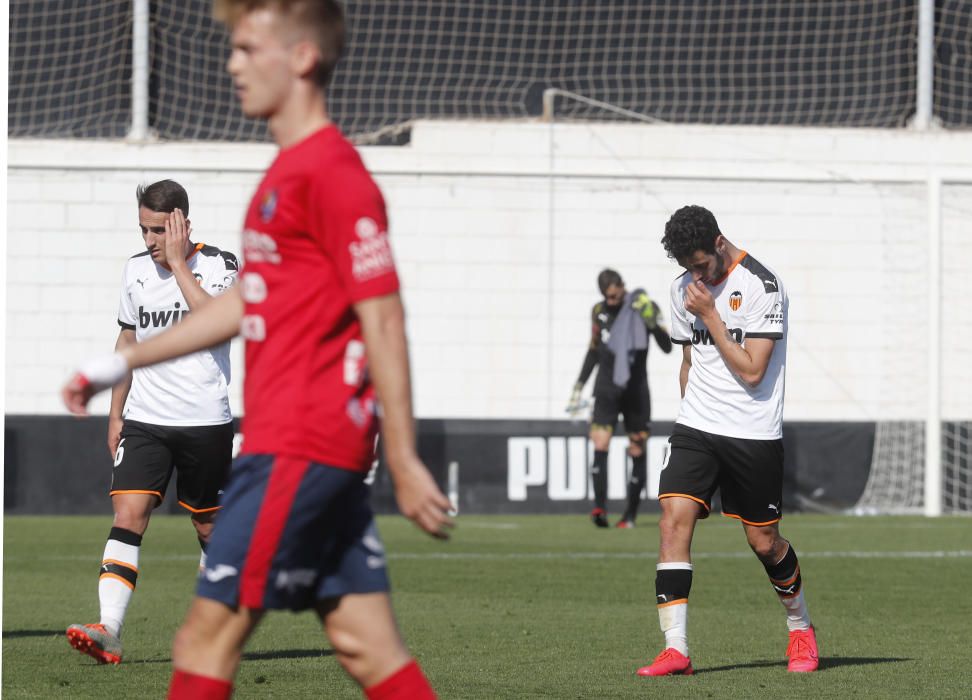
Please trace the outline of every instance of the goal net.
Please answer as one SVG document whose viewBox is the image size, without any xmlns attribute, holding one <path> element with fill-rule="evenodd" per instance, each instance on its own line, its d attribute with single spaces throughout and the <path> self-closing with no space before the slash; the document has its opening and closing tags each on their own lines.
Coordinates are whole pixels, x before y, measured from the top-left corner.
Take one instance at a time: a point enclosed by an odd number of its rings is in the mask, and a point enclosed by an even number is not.
<svg viewBox="0 0 972 700">
<path fill-rule="evenodd" d="M 113 138 L 123 137 L 129 128 L 131 119 L 131 36 L 132 10 L 131 0 L 44 0 L 13 0 L 9 3 L 8 134 L 12 137 L 90 137 Z"/>
<path fill-rule="evenodd" d="M 930 462 L 941 470 L 933 489 L 940 500 L 940 511 L 945 514 L 972 513 L 972 375 L 968 361 L 972 348 L 972 309 L 963 301 L 972 295 L 972 281 L 964 268 L 972 252 L 972 244 L 967 231 L 968 213 L 972 204 L 972 185 L 954 184 L 943 186 L 941 208 L 941 280 L 942 334 L 939 342 L 940 404 L 937 410 L 940 414 L 940 454 Z M 856 510 L 862 513 L 926 513 L 925 490 L 927 455 L 925 420 L 878 420 L 871 469 L 865 490 Z M 913 402 L 911 414 L 928 413 L 924 389 L 929 385 L 928 364 L 919 352 L 903 365 L 893 393 Z M 899 317 L 899 323 L 888 326 L 896 342 L 922 347 L 935 340 L 920 333 L 920 325 L 911 322 L 920 311 L 912 299 L 896 297 L 892 290 L 889 305 Z M 899 269 L 903 273 L 916 260 L 927 260 L 927 254 L 904 259 Z M 901 282 L 901 290 L 924 288 Z M 928 305 L 923 297 L 919 303 Z"/>
<path fill-rule="evenodd" d="M 798 3 L 770 0 L 684 1 L 604 0 L 600 2 L 492 0 L 346 0 L 350 47 L 329 94 L 332 113 L 345 131 L 364 141 L 420 118 L 526 118 L 540 115 L 544 90 L 555 88 L 662 121 L 680 123 L 902 127 L 913 113 L 916 87 L 917 3 L 894 0 L 826 0 Z M 11 135 L 124 135 L 131 59 L 131 0 L 48 1 L 12 0 L 10 7 L 11 81 Z M 266 128 L 240 114 L 225 67 L 229 46 L 225 29 L 211 18 L 211 0 L 150 0 L 150 126 L 163 139 L 264 140 Z M 558 107 L 560 118 L 605 120 L 627 117 L 575 100 Z M 947 75 L 961 77 L 960 67 Z"/>
</svg>

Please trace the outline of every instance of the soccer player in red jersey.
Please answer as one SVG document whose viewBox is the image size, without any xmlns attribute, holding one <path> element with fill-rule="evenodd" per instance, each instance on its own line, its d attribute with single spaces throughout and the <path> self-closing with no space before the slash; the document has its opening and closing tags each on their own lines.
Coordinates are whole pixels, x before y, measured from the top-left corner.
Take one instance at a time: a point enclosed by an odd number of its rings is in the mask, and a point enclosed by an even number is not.
<svg viewBox="0 0 972 700">
<path fill-rule="evenodd" d="M 87 363 L 63 388 L 64 401 L 73 412 L 81 413 L 93 392 L 120 381 L 129 369 L 149 365 L 221 342 L 239 333 L 246 339 L 242 454 L 234 464 L 195 599 L 174 641 L 170 698 L 229 698 L 243 647 L 267 609 L 315 609 L 340 662 L 370 698 L 433 698 L 433 691 L 400 637 L 390 603 L 383 547 L 375 529 L 364 480 L 372 460 L 380 400 L 383 447 L 401 512 L 434 537 L 447 538 L 449 503 L 416 453 L 404 313 L 389 245 L 384 200 L 356 152 L 329 119 L 324 91 L 344 44 L 344 20 L 335 0 L 216 0 L 216 15 L 232 29 L 232 49 L 228 64 L 245 115 L 266 119 L 280 151 L 252 198 L 243 225 L 244 266 L 237 286 L 156 339 Z"/>
</svg>

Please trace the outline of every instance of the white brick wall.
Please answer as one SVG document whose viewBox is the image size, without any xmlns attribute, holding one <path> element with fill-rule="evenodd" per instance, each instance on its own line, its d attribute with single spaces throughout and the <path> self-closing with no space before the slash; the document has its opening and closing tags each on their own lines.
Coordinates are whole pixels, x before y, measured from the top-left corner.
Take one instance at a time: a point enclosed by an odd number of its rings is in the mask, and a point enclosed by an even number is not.
<svg viewBox="0 0 972 700">
<path fill-rule="evenodd" d="M 421 417 L 559 417 L 586 350 L 589 306 L 597 299 L 595 276 L 604 266 L 616 267 L 631 287 L 643 286 L 667 308 L 667 285 L 679 272 L 658 244 L 670 212 L 688 202 L 713 209 L 727 237 L 775 269 L 788 285 L 792 301 L 786 418 L 792 420 L 920 417 L 927 383 L 927 207 L 923 180 L 931 173 L 972 183 L 972 134 L 893 131 L 675 127 L 631 125 L 550 125 L 537 123 L 418 123 L 410 147 L 362 149 L 387 199 L 408 312 L 417 412 Z M 238 231 L 244 206 L 274 148 L 262 145 L 12 141 L 9 146 L 7 278 L 6 409 L 8 413 L 60 413 L 57 388 L 79 359 L 113 347 L 120 267 L 141 248 L 134 202 L 135 185 L 171 176 L 188 187 L 195 238 L 238 252 Z M 972 312 L 967 311 L 972 185 L 946 186 L 943 209 L 945 414 L 971 418 L 968 356 L 972 347 Z M 677 350 L 667 357 L 653 349 L 649 367 L 655 417 L 670 420 L 677 412 Z M 242 372 L 236 371 L 233 406 L 238 412 Z M 96 413 L 108 410 L 104 396 L 91 407 Z"/>
</svg>

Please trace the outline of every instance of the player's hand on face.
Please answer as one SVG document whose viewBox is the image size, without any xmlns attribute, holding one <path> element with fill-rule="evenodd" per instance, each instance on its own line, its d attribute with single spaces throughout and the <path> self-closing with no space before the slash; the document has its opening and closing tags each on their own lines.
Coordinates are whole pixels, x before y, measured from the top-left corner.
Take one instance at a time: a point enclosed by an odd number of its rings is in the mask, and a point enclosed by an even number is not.
<svg viewBox="0 0 972 700">
<path fill-rule="evenodd" d="M 113 460 L 121 438 L 121 432 L 123 427 L 124 421 L 121 417 L 109 416 L 108 425 L 108 442 L 109 452 Z"/>
<path fill-rule="evenodd" d="M 440 539 L 449 539 L 449 530 L 455 525 L 448 515 L 451 505 L 448 499 L 440 490 L 426 467 L 419 458 L 415 457 L 396 471 L 395 484 L 396 498 L 400 512 L 428 534 Z"/>
<path fill-rule="evenodd" d="M 700 280 L 693 282 L 686 287 L 685 292 L 685 309 L 697 317 L 704 317 L 715 310 L 713 296 L 703 282 Z"/>
<path fill-rule="evenodd" d="M 190 236 L 191 230 L 189 223 L 180 209 L 177 208 L 167 216 L 165 227 L 166 234 L 164 243 L 166 255 L 166 259 L 171 267 L 174 261 L 177 265 L 186 258 L 190 251 Z"/>
</svg>

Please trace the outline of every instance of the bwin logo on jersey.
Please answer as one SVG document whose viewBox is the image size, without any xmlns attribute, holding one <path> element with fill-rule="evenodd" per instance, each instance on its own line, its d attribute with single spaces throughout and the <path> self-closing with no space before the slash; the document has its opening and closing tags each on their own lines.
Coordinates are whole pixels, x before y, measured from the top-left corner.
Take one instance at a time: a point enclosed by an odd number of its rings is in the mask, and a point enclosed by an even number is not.
<svg viewBox="0 0 972 700">
<path fill-rule="evenodd" d="M 138 311 L 138 316 L 139 326 L 144 329 L 150 326 L 156 328 L 163 327 L 177 323 L 190 313 L 190 309 L 181 309 L 181 302 L 174 302 L 174 309 L 155 311 L 147 311 L 143 306 L 139 306 Z"/>
<path fill-rule="evenodd" d="M 298 588 L 307 588 L 314 584 L 316 579 L 317 573 L 314 569 L 294 569 L 292 570 L 283 570 L 278 572 L 275 583 L 275 587 L 279 590 L 285 590 L 292 594 L 296 592 Z"/>
<path fill-rule="evenodd" d="M 715 345 L 711 333 L 706 329 L 693 328 L 692 345 Z M 742 344 L 743 340 L 743 330 L 738 328 L 727 329 L 727 333 L 731 335 L 734 341 L 738 344 Z"/>
</svg>

